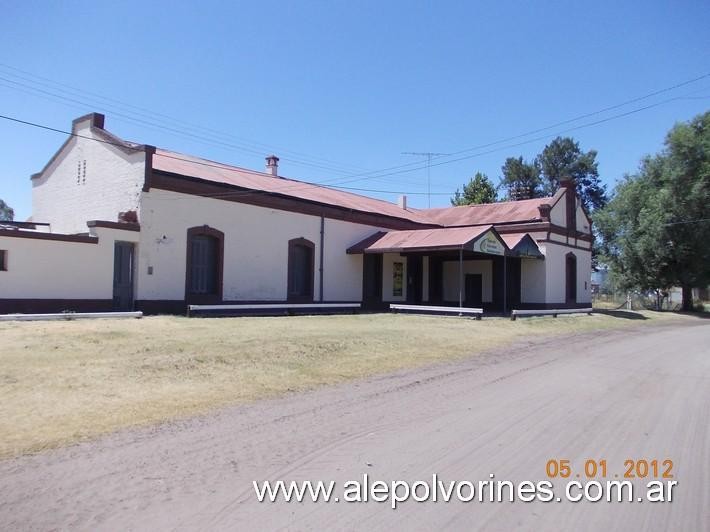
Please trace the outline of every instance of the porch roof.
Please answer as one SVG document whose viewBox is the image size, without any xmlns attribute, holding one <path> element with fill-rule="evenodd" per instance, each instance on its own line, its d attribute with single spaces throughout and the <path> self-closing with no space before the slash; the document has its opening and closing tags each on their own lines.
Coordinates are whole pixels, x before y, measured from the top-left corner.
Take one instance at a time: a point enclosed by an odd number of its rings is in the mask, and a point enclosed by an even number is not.
<svg viewBox="0 0 710 532">
<path fill-rule="evenodd" d="M 502 234 L 501 237 L 511 251 L 512 256 L 536 258 L 544 258 L 543 254 L 540 250 L 538 245 L 534 238 L 529 233 L 510 233 L 506 234 Z"/>
<path fill-rule="evenodd" d="M 346 252 L 350 254 L 365 253 L 405 252 L 454 250 L 465 249 L 485 253 L 503 255 L 509 248 L 491 224 L 482 226 L 443 228 L 392 231 L 386 232 L 378 232 L 352 246 Z M 485 239 L 490 243 L 486 246 L 475 246 L 478 242 Z M 500 246 L 495 244 L 496 240 Z"/>
</svg>

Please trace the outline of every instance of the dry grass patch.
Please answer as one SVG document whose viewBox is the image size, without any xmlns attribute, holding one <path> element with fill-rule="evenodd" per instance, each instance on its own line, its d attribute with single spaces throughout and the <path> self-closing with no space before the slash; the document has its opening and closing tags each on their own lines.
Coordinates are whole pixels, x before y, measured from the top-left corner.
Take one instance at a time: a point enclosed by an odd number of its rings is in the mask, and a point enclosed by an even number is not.
<svg viewBox="0 0 710 532">
<path fill-rule="evenodd" d="M 382 314 L 378 315 L 213 319 L 191 319 L 176 317 L 152 317 L 139 320 L 108 320 L 57 322 L 0 322 L 0 456 L 5 457 L 40 450 L 100 435 L 120 428 L 156 422 L 199 413 L 221 405 L 239 403 L 356 378 L 468 356 L 530 336 L 574 333 L 640 323 L 608 316 L 525 319 L 514 322 L 501 319 L 477 321 L 447 318 Z"/>
</svg>

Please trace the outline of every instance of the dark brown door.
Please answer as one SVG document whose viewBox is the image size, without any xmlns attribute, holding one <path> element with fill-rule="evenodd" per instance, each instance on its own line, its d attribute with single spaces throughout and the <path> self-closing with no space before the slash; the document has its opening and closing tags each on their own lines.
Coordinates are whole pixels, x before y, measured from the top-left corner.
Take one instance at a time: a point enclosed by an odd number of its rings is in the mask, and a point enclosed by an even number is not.
<svg viewBox="0 0 710 532">
<path fill-rule="evenodd" d="M 133 285 L 134 255 L 134 244 L 125 242 L 115 242 L 114 251 L 114 268 L 113 291 L 113 309 L 119 311 L 132 311 L 134 306 Z"/>
<path fill-rule="evenodd" d="M 407 256 L 407 303 L 414 304 L 418 304 L 422 302 L 423 288 L 423 260 L 421 256 Z"/>
<path fill-rule="evenodd" d="M 363 308 L 367 309 L 371 309 L 380 307 L 382 303 L 382 266 L 383 264 L 382 255 L 376 254 L 364 254 L 363 261 Z"/>
<path fill-rule="evenodd" d="M 569 304 L 576 304 L 577 270 L 576 258 L 574 254 L 571 253 L 566 256 L 566 302 Z"/>
<path fill-rule="evenodd" d="M 296 239 L 289 242 L 288 271 L 288 293 L 287 297 L 290 302 L 312 303 L 314 295 L 313 285 L 314 273 L 314 247 L 312 243 L 304 239 Z"/>
<path fill-rule="evenodd" d="M 469 307 L 480 308 L 482 305 L 482 274 L 465 274 L 465 305 Z"/>
</svg>

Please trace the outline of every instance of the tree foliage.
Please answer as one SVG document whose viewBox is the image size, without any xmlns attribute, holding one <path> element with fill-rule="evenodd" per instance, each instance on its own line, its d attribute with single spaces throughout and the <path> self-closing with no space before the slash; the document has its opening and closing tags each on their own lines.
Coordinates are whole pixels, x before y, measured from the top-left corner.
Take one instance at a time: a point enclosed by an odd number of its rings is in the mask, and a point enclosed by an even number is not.
<svg viewBox="0 0 710 532">
<path fill-rule="evenodd" d="M 9 206 L 0 198 L 0 221 L 12 221 L 14 218 L 14 210 Z"/>
<path fill-rule="evenodd" d="M 452 206 L 458 206 L 475 204 L 492 203 L 497 200 L 497 193 L 496 188 L 487 175 L 477 171 L 474 177 L 470 179 L 469 183 L 463 185 L 463 192 L 460 192 L 458 188 L 450 201 Z"/>
<path fill-rule="evenodd" d="M 507 158 L 501 169 L 502 175 L 501 186 L 507 189 L 507 199 L 512 200 L 542 197 L 545 195 L 543 190 L 540 167 L 536 161 L 526 162 L 522 156 L 517 158 L 513 157 Z"/>
<path fill-rule="evenodd" d="M 553 195 L 557 190 L 561 181 L 565 179 L 573 179 L 576 184 L 576 190 L 588 213 L 605 206 L 608 200 L 605 186 L 601 182 L 598 171 L 598 164 L 596 160 L 597 153 L 594 149 L 584 153 L 576 141 L 569 137 L 557 137 L 544 148 L 535 161 L 541 172 L 543 179 L 542 188 L 544 195 Z"/>
<path fill-rule="evenodd" d="M 623 288 L 647 290 L 681 286 L 683 290 L 683 309 L 692 310 L 691 288 L 707 286 L 710 281 L 710 156 L 710 112 L 706 112 L 689 122 L 676 125 L 667 135 L 664 150 L 658 155 L 644 159 L 637 174 L 627 177 L 616 187 L 614 197 L 605 208 L 595 213 L 594 219 L 601 237 L 601 247 L 606 261 Z"/>
</svg>

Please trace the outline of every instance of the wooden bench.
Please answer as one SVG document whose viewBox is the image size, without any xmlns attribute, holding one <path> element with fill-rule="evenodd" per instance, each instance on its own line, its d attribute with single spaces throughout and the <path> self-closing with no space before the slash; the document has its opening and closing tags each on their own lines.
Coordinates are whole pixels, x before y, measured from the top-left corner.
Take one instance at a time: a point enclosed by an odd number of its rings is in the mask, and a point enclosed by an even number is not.
<svg viewBox="0 0 710 532">
<path fill-rule="evenodd" d="M 452 313 L 460 315 L 458 316 L 468 315 L 472 315 L 478 320 L 482 318 L 483 308 L 481 308 L 438 306 L 415 305 L 399 304 L 390 304 L 390 309 L 393 311 L 412 311 L 428 313 Z"/>
<path fill-rule="evenodd" d="M 294 303 L 290 304 L 286 303 L 266 303 L 262 304 L 226 304 L 204 305 L 188 305 L 188 317 L 194 312 L 213 311 L 245 312 L 257 315 L 259 311 L 264 310 L 272 312 L 282 311 L 287 312 L 294 310 L 302 310 L 306 311 L 311 310 L 336 310 L 359 309 L 362 305 L 359 303 Z"/>
<path fill-rule="evenodd" d="M 564 314 L 585 313 L 591 315 L 594 309 L 590 308 L 579 308 L 577 309 L 560 309 L 538 310 L 512 310 L 511 315 L 511 320 L 515 321 L 518 316 L 550 315 L 551 315 L 555 318 L 560 314 Z"/>
<path fill-rule="evenodd" d="M 134 312 L 103 312 L 91 313 L 69 312 L 56 313 L 34 314 L 10 314 L 0 315 L 0 321 L 30 321 L 53 320 L 97 319 L 104 318 L 141 318 L 144 314 L 139 311 Z"/>
</svg>

